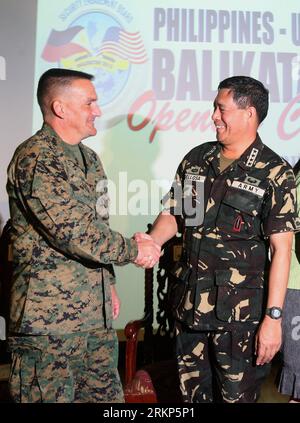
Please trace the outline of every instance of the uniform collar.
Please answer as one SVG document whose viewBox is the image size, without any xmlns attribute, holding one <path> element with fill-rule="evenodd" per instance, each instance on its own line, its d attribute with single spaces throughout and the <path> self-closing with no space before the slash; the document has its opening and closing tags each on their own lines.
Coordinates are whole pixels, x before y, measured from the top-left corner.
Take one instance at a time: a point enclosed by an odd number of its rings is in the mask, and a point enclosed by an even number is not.
<svg viewBox="0 0 300 423">
<path fill-rule="evenodd" d="M 263 144 L 258 133 L 257 134 L 255 139 L 252 143 L 244 152 L 239 159 L 238 159 L 233 163 L 236 163 L 245 170 L 249 170 L 255 165 L 259 158 L 263 149 Z M 216 175 L 220 173 L 219 168 L 220 158 L 221 144 L 217 142 L 212 145 L 210 150 L 202 158 L 209 164 L 211 164 L 216 174 Z"/>
<path fill-rule="evenodd" d="M 65 161 L 65 154 L 62 146 L 64 142 L 61 138 L 54 130 L 50 125 L 44 122 L 42 127 L 41 130 L 42 132 L 45 136 L 45 140 L 50 142 L 49 143 L 49 147 L 53 150 L 54 150 L 56 156 L 59 157 L 63 157 Z M 88 152 L 83 146 L 80 142 L 79 145 L 82 153 L 84 157 L 85 162 L 88 169 L 92 165 L 92 161 L 89 156 Z M 78 166 L 80 165 L 76 159 L 74 156 L 74 159 L 70 158 L 67 159 L 70 160 L 76 164 Z"/>
<path fill-rule="evenodd" d="M 257 134 L 255 139 L 252 143 L 245 151 L 238 160 L 238 165 L 245 170 L 248 170 L 255 166 L 255 165 L 259 159 L 260 156 L 264 146 L 262 142 L 258 133 Z"/>
<path fill-rule="evenodd" d="M 212 146 L 207 153 L 204 154 L 203 158 L 207 163 L 208 164 L 212 166 L 216 175 L 217 175 L 220 173 L 219 169 L 219 165 L 220 155 L 221 145 L 217 142 L 216 142 L 212 144 Z"/>
</svg>

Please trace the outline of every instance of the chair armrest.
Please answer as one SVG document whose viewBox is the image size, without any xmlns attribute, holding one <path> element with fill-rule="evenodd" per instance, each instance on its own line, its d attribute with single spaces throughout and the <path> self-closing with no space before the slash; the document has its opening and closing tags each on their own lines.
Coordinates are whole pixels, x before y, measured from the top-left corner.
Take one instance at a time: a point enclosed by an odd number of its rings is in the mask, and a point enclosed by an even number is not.
<svg viewBox="0 0 300 423">
<path fill-rule="evenodd" d="M 138 336 L 140 329 L 144 328 L 148 324 L 150 319 L 152 318 L 150 314 L 146 314 L 142 319 L 131 321 L 127 323 L 124 331 L 126 338 L 126 345 L 125 368 L 125 385 L 132 382 L 133 379 L 136 372 L 136 362 L 137 350 Z"/>
<path fill-rule="evenodd" d="M 157 397 L 155 389 L 152 382 L 151 377 L 147 371 L 143 370 L 138 370 L 135 374 L 135 376 L 132 382 L 125 386 L 124 392 L 125 402 L 128 403 L 157 403 Z"/>
</svg>

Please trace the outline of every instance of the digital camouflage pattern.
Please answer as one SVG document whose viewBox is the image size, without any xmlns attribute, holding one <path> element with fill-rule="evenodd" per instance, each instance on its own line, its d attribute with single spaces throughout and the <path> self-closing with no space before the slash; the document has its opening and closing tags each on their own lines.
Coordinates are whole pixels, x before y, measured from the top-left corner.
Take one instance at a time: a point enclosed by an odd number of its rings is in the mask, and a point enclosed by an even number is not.
<svg viewBox="0 0 300 423">
<path fill-rule="evenodd" d="M 96 207 L 99 194 L 96 189 L 98 182 L 106 179 L 100 160 L 92 150 L 80 143 L 80 146 L 86 169 L 82 169 L 76 159 L 72 160 L 64 155 L 63 142 L 48 125 L 44 125 L 42 129 L 18 147 L 9 166 L 7 187 L 12 221 L 13 275 L 11 293 L 10 331 L 16 333 L 40 335 L 73 333 L 111 327 L 112 317 L 110 284 L 114 282 L 114 272 L 110 263 L 127 263 L 134 260 L 137 254 L 136 242 L 110 229 L 107 215 L 97 212 Z"/>
<path fill-rule="evenodd" d="M 54 336 L 43 336 L 11 337 L 9 340 L 12 351 L 12 367 L 10 389 L 11 395 L 14 402 L 31 403 L 52 403 L 95 402 L 99 403 L 116 402 L 124 402 L 122 389 L 117 369 L 118 341 L 114 330 L 96 330 L 89 333 L 83 333 Z"/>
<path fill-rule="evenodd" d="M 261 142 L 259 135 L 255 141 L 242 156 L 222 172 L 219 171 L 220 145 L 216 142 L 206 143 L 197 147 L 187 154 L 177 170 L 175 182 L 165 206 L 177 217 L 180 227 L 184 226 L 183 255 L 174 272 L 186 289 L 176 309 L 176 318 L 191 328 L 201 330 L 231 330 L 240 328 L 244 325 L 256 326 L 262 317 L 268 274 L 268 244 L 267 239 L 271 234 L 295 230 L 297 224 L 295 211 L 296 195 L 294 174 L 287 163 Z M 194 197 L 197 207 L 204 206 L 204 219 L 196 226 L 185 226 L 186 217 L 184 203 L 188 194 Z M 198 196 L 195 189 L 183 189 L 186 184 L 192 181 L 201 181 L 204 197 Z M 183 197 L 176 196 L 176 192 L 184 192 Z M 178 210 L 183 212 L 178 216 Z"/>
<path fill-rule="evenodd" d="M 123 402 L 123 393 L 117 369 L 117 338 L 112 326 L 112 311 L 111 284 L 116 283 L 112 263 L 127 263 L 134 260 L 137 255 L 137 247 L 135 242 L 110 229 L 108 219 L 106 177 L 99 158 L 92 150 L 80 143 L 76 154 L 72 155 L 64 143 L 49 126 L 44 125 L 42 129 L 18 147 L 9 166 L 7 188 L 9 199 L 12 224 L 11 236 L 13 257 L 13 273 L 11 289 L 10 334 L 8 341 L 12 356 L 10 389 L 15 402 Z"/>
</svg>

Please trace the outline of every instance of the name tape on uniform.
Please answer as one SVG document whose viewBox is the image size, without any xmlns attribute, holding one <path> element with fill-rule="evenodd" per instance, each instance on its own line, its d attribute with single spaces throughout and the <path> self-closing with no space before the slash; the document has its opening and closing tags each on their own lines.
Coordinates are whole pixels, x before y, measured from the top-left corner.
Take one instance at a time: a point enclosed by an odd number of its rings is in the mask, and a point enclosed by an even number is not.
<svg viewBox="0 0 300 423">
<path fill-rule="evenodd" d="M 190 174 L 186 174 L 185 176 L 185 180 L 195 181 L 204 182 L 206 178 L 205 176 L 201 175 Z"/>
<path fill-rule="evenodd" d="M 244 182 L 237 181 L 233 181 L 232 186 L 232 187 L 250 192 L 260 197 L 263 197 L 265 190 L 252 185 L 248 184 Z"/>
</svg>

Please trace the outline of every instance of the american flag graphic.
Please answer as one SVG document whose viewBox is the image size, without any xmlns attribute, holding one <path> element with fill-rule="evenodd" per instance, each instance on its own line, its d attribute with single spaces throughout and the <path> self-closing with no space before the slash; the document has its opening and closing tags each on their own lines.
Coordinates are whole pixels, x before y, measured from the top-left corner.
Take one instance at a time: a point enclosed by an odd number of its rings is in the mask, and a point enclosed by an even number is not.
<svg viewBox="0 0 300 423">
<path fill-rule="evenodd" d="M 144 63 L 148 60 L 147 55 L 141 36 L 139 32 L 132 33 L 125 31 L 118 27 L 110 27 L 106 32 L 102 41 L 102 44 L 99 50 L 98 54 L 110 53 L 115 55 L 122 59 L 126 60 L 133 64 L 140 64 Z"/>
</svg>

